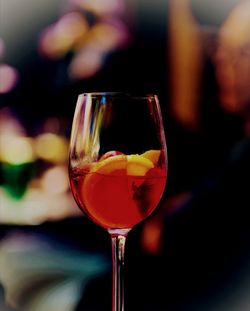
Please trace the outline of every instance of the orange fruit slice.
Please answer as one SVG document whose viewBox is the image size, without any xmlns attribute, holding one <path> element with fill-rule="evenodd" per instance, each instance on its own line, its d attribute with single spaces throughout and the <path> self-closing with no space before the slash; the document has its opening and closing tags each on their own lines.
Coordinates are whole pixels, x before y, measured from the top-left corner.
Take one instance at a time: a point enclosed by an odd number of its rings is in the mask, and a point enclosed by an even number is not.
<svg viewBox="0 0 250 311">
<path fill-rule="evenodd" d="M 150 169 L 154 167 L 154 165 L 151 160 L 144 157 L 140 155 L 128 155 L 127 158 L 127 175 L 132 176 L 145 176 L 149 169 Z"/>
<path fill-rule="evenodd" d="M 109 157 L 103 160 L 98 161 L 98 162 L 93 165 L 90 171 L 90 173 L 97 173 L 106 175 L 111 174 L 117 170 L 126 169 L 127 161 L 127 156 L 125 155 L 117 155 L 115 156 Z"/>
<path fill-rule="evenodd" d="M 149 150 L 140 155 L 143 157 L 150 160 L 154 165 L 155 166 L 157 165 L 161 152 L 160 150 Z"/>
<path fill-rule="evenodd" d="M 151 160 L 147 158 L 140 155 L 125 155 L 121 154 L 123 155 L 117 155 L 110 157 L 107 158 L 98 162 L 91 168 L 90 173 L 94 173 L 95 172 L 100 174 L 104 174 L 106 175 L 115 173 L 115 171 L 122 170 L 126 170 L 127 175 L 134 176 L 144 176 L 147 172 L 150 169 L 154 167 L 154 165 Z"/>
</svg>

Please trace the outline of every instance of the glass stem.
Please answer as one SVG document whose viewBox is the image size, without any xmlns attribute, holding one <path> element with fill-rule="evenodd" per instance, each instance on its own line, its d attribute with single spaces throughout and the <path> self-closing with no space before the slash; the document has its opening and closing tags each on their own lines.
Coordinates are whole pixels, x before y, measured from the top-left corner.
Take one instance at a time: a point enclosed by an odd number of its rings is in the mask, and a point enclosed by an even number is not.
<svg viewBox="0 0 250 311">
<path fill-rule="evenodd" d="M 112 287 L 113 285 L 112 302 L 112 311 L 124 311 L 124 260 L 125 246 L 126 238 L 127 234 L 123 234 L 111 233 L 112 251 L 112 263 L 113 273 L 112 277 L 113 281 Z"/>
</svg>

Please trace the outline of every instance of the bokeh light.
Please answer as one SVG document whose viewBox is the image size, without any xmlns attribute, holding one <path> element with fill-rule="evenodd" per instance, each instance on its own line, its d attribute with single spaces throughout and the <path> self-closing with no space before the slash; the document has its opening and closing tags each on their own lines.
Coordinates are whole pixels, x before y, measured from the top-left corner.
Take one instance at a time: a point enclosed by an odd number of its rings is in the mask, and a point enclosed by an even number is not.
<svg viewBox="0 0 250 311">
<path fill-rule="evenodd" d="M 20 136 L 25 136 L 26 134 L 24 127 L 22 125 L 10 108 L 6 107 L 1 109 L 0 110 L 0 137 L 7 135 Z"/>
<path fill-rule="evenodd" d="M 60 194 L 65 192 L 69 189 L 68 174 L 67 167 L 65 166 L 54 166 L 45 171 L 41 179 L 41 186 L 44 191 L 50 193 L 56 194 Z"/>
<path fill-rule="evenodd" d="M 221 103 L 224 109 L 230 113 L 239 113 L 249 108 L 245 107 L 249 105 L 250 95 L 249 80 L 250 82 L 250 39 L 249 35 L 250 31 L 250 1 L 244 1 L 237 6 L 226 19 L 219 31 L 218 40 L 218 46 L 214 56 L 214 60 L 216 67 L 216 74 L 220 87 L 219 92 Z"/>
<path fill-rule="evenodd" d="M 100 0 L 71 0 L 72 3 L 78 6 L 84 10 L 91 12 L 94 14 L 99 15 L 107 15 L 118 14 L 118 15 L 124 12 L 125 8 L 124 1 L 122 0 L 104 0 L 106 1 Z"/>
<path fill-rule="evenodd" d="M 78 41 L 83 41 L 87 33 L 89 27 L 87 22 L 83 15 L 77 12 L 69 12 L 61 17 L 57 22 L 51 25 L 44 31 L 42 33 L 39 40 L 39 48 L 41 53 L 45 56 L 54 59 L 60 58 L 70 51 L 74 46 L 79 44 Z"/>
<path fill-rule="evenodd" d="M 6 64 L 0 64 L 0 93 L 7 93 L 11 91 L 15 86 L 18 80 L 19 75 L 18 74 L 17 70 L 11 66 Z"/>
<path fill-rule="evenodd" d="M 126 47 L 130 41 L 130 35 L 128 27 L 124 20 L 125 10 L 124 0 L 92 1 L 76 0 L 72 0 L 68 2 L 69 12 L 64 13 L 56 22 L 48 26 L 41 34 L 38 43 L 38 47 L 40 54 L 53 60 L 57 60 L 63 58 L 67 54 L 71 54 L 71 60 L 68 69 L 69 77 L 74 80 L 87 79 L 93 76 L 100 71 L 104 64 L 107 55 L 110 53 Z"/>
<path fill-rule="evenodd" d="M 68 143 L 67 139 L 63 137 L 61 137 L 53 133 L 44 133 L 42 134 L 37 136 L 35 140 L 35 149 L 37 156 L 38 157 L 44 160 L 50 161 L 56 163 L 65 161 L 67 157 Z"/>
<path fill-rule="evenodd" d="M 72 197 L 69 192 L 69 185 L 67 171 L 68 139 L 63 134 L 59 134 L 62 126 L 62 121 L 57 118 L 47 118 L 39 128 L 38 132 L 33 136 L 28 135 L 25 128 L 16 115 L 10 108 L 2 108 L 0 111 L 0 162 L 1 178 L 0 195 L 1 199 L 0 210 L 0 223 L 9 224 L 23 224 L 36 225 L 42 223 L 47 220 L 56 220 L 75 215 L 79 215 L 80 211 L 76 208 L 72 208 L 75 204 Z"/>
<path fill-rule="evenodd" d="M 31 162 L 33 161 L 35 157 L 33 149 L 33 143 L 32 139 L 26 137 L 10 135 L 4 135 L 0 137 L 0 161 L 13 164 L 19 164 Z"/>
<path fill-rule="evenodd" d="M 129 39 L 129 34 L 127 28 L 123 22 L 118 19 L 110 18 L 111 19 L 106 19 L 95 24 L 91 29 L 89 33 L 89 37 L 88 41 L 91 46 L 93 46 L 100 51 L 106 52 L 114 50 L 127 44 Z"/>
<path fill-rule="evenodd" d="M 75 56 L 70 65 L 68 70 L 69 72 L 69 76 L 73 79 L 80 79 L 89 78 L 93 76 L 102 68 L 104 59 L 103 60 L 103 55 L 97 50 L 90 48 L 85 49 L 80 52 Z"/>
</svg>

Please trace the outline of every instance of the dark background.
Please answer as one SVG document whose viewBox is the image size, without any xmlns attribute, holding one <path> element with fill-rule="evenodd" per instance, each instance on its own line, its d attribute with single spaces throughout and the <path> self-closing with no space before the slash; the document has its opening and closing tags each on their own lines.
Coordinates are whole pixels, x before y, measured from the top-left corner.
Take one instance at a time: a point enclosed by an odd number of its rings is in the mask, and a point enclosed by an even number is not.
<svg viewBox="0 0 250 311">
<path fill-rule="evenodd" d="M 110 52 L 106 57 L 103 67 L 92 77 L 78 81 L 71 81 L 66 71 L 72 58 L 71 52 L 57 61 L 45 59 L 39 54 L 36 42 L 41 30 L 56 19 L 61 9 L 59 1 L 45 3 L 38 21 L 39 9 L 35 4 L 32 12 L 31 3 L 24 1 L 26 13 L 29 18 L 29 24 L 20 29 L 8 31 L 7 27 L 10 23 L 7 16 L 3 15 L 3 7 L 8 12 L 18 17 L 18 10 L 13 1 L 13 11 L 7 9 L 7 0 L 0 3 L 2 21 L 1 26 L 6 46 L 4 61 L 18 69 L 20 77 L 14 89 L 6 94 L 1 94 L 1 108 L 11 108 L 25 128 L 28 136 L 35 136 L 45 118 L 52 117 L 62 120 L 64 125 L 62 132 L 65 137 L 69 138 L 72 118 L 78 93 L 100 91 L 123 91 L 135 93 L 153 93 L 159 96 L 167 139 L 169 162 L 169 173 L 167 186 L 162 201 L 163 209 L 167 204 L 168 200 L 182 193 L 189 193 L 188 198 L 173 212 L 162 213 L 163 223 L 161 237 L 163 248 L 158 254 L 151 254 L 146 251 L 141 243 L 142 235 L 145 224 L 141 224 L 132 230 L 128 237 L 126 253 L 125 309 L 130 310 L 152 311 L 239 310 L 249 310 L 249 236 L 250 230 L 248 214 L 249 205 L 249 141 L 244 132 L 244 119 L 241 114 L 232 114 L 224 111 L 220 103 L 214 65 L 209 55 L 205 54 L 200 95 L 201 110 L 200 119 L 201 126 L 198 131 L 186 128 L 175 119 L 170 108 L 171 94 L 168 28 L 168 2 L 160 1 L 151 2 L 140 0 L 127 3 L 129 14 L 128 23 L 132 36 L 130 44 L 122 49 Z M 92 253 L 111 261 L 109 234 L 82 217 L 70 217 L 63 220 L 45 222 L 36 226 L 1 223 L 0 228 L 0 239 L 7 242 L 11 234 L 15 237 L 22 236 L 38 238 L 39 243 L 44 240 L 54 249 L 59 245 L 60 253 L 72 249 L 88 254 Z M 108 264 L 107 268 L 90 279 L 80 292 L 75 310 L 111 310 L 111 268 Z M 201 28 L 211 26 L 219 28 L 238 1 L 192 1 L 192 11 Z M 18 299 L 19 304 L 15 310 L 26 310 L 30 295 L 51 283 L 47 280 L 44 284 L 36 284 L 35 290 L 25 286 Z"/>
</svg>

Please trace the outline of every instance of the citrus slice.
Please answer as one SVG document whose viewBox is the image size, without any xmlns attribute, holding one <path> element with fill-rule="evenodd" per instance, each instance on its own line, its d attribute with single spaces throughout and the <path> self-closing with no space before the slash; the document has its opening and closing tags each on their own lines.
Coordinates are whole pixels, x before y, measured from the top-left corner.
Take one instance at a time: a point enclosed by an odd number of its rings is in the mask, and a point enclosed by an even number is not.
<svg viewBox="0 0 250 311">
<path fill-rule="evenodd" d="M 161 152 L 160 150 L 149 150 L 140 155 L 143 157 L 150 160 L 154 165 L 155 166 L 157 165 Z"/>
<path fill-rule="evenodd" d="M 121 154 L 123 155 L 116 155 L 105 159 L 98 162 L 92 167 L 90 171 L 91 173 L 96 172 L 96 173 L 108 175 L 109 174 L 115 174 L 115 171 L 125 170 L 126 174 L 132 176 L 144 176 L 147 172 L 150 169 L 154 167 L 154 165 L 151 160 L 144 157 L 140 155 L 128 155 L 128 156 Z"/>
<path fill-rule="evenodd" d="M 154 167 L 154 165 L 151 160 L 148 159 L 139 155 L 128 155 L 127 158 L 127 175 L 134 176 L 142 176 L 146 175 L 147 171 L 150 169 Z"/>
<path fill-rule="evenodd" d="M 90 171 L 91 173 L 95 172 L 100 174 L 104 174 L 107 175 L 112 173 L 115 171 L 124 169 L 125 171 L 127 164 L 127 156 L 125 155 L 117 155 L 115 156 L 109 157 L 103 160 L 101 160 L 94 165 L 93 166 Z"/>
</svg>

